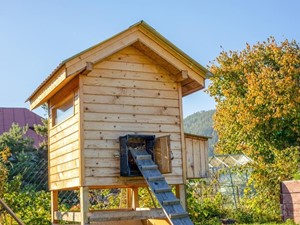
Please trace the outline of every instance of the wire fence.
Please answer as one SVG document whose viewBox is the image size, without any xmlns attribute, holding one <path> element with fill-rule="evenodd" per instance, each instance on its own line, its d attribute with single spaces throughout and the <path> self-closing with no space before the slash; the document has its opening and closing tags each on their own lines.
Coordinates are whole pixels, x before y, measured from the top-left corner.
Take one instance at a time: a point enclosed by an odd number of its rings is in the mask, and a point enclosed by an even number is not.
<svg viewBox="0 0 300 225">
<path fill-rule="evenodd" d="M 48 163 L 46 159 L 39 159 L 37 160 L 25 160 L 21 162 L 12 163 L 6 166 L 8 171 L 7 181 L 3 193 L 0 193 L 0 196 L 7 204 L 25 224 L 36 225 L 50 224 L 50 202 L 51 200 L 48 188 Z M 229 208 L 237 208 L 242 197 L 247 180 L 247 176 L 241 175 L 240 173 L 236 174 L 229 170 L 223 172 L 211 170 L 211 175 L 210 179 L 206 179 L 201 185 L 188 185 L 188 188 L 196 188 L 199 196 L 204 197 L 214 198 L 217 193 L 221 193 L 224 198 L 222 207 Z M 89 190 L 90 210 L 122 208 L 126 208 L 126 190 L 114 188 L 115 189 Z M 80 211 L 79 191 L 59 191 L 59 211 Z M 156 207 L 151 197 L 151 193 L 146 188 L 140 191 L 140 207 Z M 13 218 L 7 212 L 0 204 L 0 225 L 12 225 L 17 224 Z M 209 187 L 210 191 L 206 192 Z"/>
<path fill-rule="evenodd" d="M 44 159 L 33 160 L 29 159 L 8 164 L 6 166 L 8 173 L 6 181 L 2 193 L 0 193 L 0 197 L 25 224 L 36 225 L 50 224 L 50 205 L 51 197 L 48 188 L 48 162 Z M 112 189 L 97 189 L 89 191 L 90 210 L 126 208 L 126 203 L 127 193 L 125 189 L 114 188 Z M 59 211 L 65 212 L 68 211 L 80 211 L 80 202 L 79 191 L 75 190 L 63 190 L 58 192 Z M 11 225 L 18 224 L 2 205 L 0 203 L 0 225 Z M 148 200 L 151 199 L 149 190 L 141 188 L 140 193 L 140 203 L 141 207 L 153 207 L 153 202 Z"/>
<path fill-rule="evenodd" d="M 43 190 L 47 191 L 48 189 L 48 162 L 44 159 L 42 159 L 38 161 L 27 161 L 16 163 L 11 163 L 9 166 L 9 175 L 8 180 L 13 180 L 20 176 L 21 179 L 21 188 L 33 189 L 37 191 Z"/>
</svg>

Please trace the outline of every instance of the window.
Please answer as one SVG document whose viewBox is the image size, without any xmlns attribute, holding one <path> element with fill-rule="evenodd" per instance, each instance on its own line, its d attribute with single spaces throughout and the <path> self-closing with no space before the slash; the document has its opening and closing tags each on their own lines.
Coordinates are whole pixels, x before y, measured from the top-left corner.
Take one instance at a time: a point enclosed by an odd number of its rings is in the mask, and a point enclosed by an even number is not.
<svg viewBox="0 0 300 225">
<path fill-rule="evenodd" d="M 73 94 L 69 96 L 64 100 L 64 101 L 53 108 L 52 113 L 52 119 L 53 123 L 51 124 L 55 125 L 60 123 L 73 115 L 74 115 L 74 99 Z"/>
</svg>

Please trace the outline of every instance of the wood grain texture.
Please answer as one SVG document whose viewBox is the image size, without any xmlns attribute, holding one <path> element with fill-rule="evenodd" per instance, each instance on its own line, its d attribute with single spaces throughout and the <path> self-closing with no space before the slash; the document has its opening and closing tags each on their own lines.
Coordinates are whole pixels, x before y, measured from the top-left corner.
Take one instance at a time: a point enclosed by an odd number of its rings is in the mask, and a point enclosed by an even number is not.
<svg viewBox="0 0 300 225">
<path fill-rule="evenodd" d="M 86 179 L 89 185 L 99 185 L 98 182 L 102 179 L 110 181 L 107 185 L 116 185 L 121 182 L 118 178 L 119 164 L 119 158 L 115 157 L 119 149 L 119 136 L 130 134 L 149 134 L 159 136 L 170 135 L 170 144 L 171 150 L 176 157 L 170 163 L 175 171 L 167 176 L 168 181 L 182 183 L 182 177 L 181 140 L 180 109 L 178 91 L 178 85 L 175 80 L 169 72 L 160 66 L 154 63 L 149 57 L 132 47 L 128 47 L 104 60 L 94 65 L 93 71 L 83 78 L 83 107 L 84 151 L 86 174 L 85 172 Z"/>
<path fill-rule="evenodd" d="M 186 167 L 187 171 L 187 178 L 189 179 L 206 177 L 208 172 L 208 149 L 207 144 L 208 140 L 202 137 L 192 136 L 188 136 L 186 137 L 185 138 L 185 142 L 187 163 Z"/>
<path fill-rule="evenodd" d="M 50 190 L 57 190 L 61 188 L 68 188 L 75 187 L 79 186 L 78 180 L 80 172 L 79 163 L 80 152 L 79 149 L 79 106 L 78 83 L 78 79 L 74 79 L 71 83 L 67 85 L 56 94 L 50 101 L 50 106 L 53 107 L 58 104 L 59 105 L 70 93 L 74 93 L 74 114 L 60 123 L 54 126 L 52 126 L 50 122 L 49 133 L 49 186 Z"/>
</svg>

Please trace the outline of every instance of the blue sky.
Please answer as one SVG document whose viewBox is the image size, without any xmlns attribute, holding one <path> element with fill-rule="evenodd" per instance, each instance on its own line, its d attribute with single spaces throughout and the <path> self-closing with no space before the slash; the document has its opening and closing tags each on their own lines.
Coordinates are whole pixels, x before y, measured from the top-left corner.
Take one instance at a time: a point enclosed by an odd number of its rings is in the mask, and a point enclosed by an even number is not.
<svg viewBox="0 0 300 225">
<path fill-rule="evenodd" d="M 186 0 L 180 1 L 172 0 L 154 0 L 150 1 L 122 0 L 101 1 L 97 0 L 57 0 L 45 1 L 21 0 L 17 1 L 13 0 L 8 1 L 0 0 L 0 79 L 1 83 L 0 92 L 0 107 L 29 107 L 29 103 L 24 103 L 27 98 L 34 90 L 51 72 L 61 61 L 120 32 L 140 20 L 144 20 L 173 43 L 205 67 L 220 54 L 221 47 L 225 50 L 242 50 L 246 43 L 253 44 L 257 42 L 266 40 L 269 36 L 274 36 L 278 42 L 287 39 L 294 39 L 300 42 L 300 0 L 254 0 L 250 1 L 234 0 L 212 0 L 208 1 L 200 0 Z M 215 103 L 207 94 L 202 91 L 184 98 L 184 117 L 198 111 L 211 109 L 215 108 Z M 44 113 L 40 110 L 36 110 L 40 114 Z"/>
</svg>

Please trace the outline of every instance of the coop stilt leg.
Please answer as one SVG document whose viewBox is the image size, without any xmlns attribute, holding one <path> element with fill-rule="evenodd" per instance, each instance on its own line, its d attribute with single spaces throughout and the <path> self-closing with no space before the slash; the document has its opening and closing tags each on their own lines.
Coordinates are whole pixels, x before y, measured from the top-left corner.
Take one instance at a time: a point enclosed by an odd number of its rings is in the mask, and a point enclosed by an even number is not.
<svg viewBox="0 0 300 225">
<path fill-rule="evenodd" d="M 133 187 L 135 188 L 132 188 L 133 193 L 133 197 L 132 195 L 133 199 L 132 201 L 133 205 L 133 209 L 135 209 L 139 207 L 139 203 L 138 192 L 138 187 Z"/>
<path fill-rule="evenodd" d="M 180 199 L 181 204 L 184 209 L 186 210 L 186 193 L 185 186 L 183 185 L 178 185 L 174 186 L 176 187 L 176 197 Z"/>
<path fill-rule="evenodd" d="M 128 188 L 126 189 L 127 191 L 127 208 L 132 209 L 133 207 L 132 202 L 133 198 L 132 195 L 133 197 L 132 188 Z"/>
<path fill-rule="evenodd" d="M 57 222 L 55 219 L 55 212 L 58 211 L 58 191 L 51 191 L 51 220 L 52 224 L 53 224 Z"/>
<path fill-rule="evenodd" d="M 89 191 L 88 187 L 80 187 L 80 205 L 81 221 L 81 225 L 88 225 L 89 223 L 88 215 L 89 209 Z"/>
</svg>

